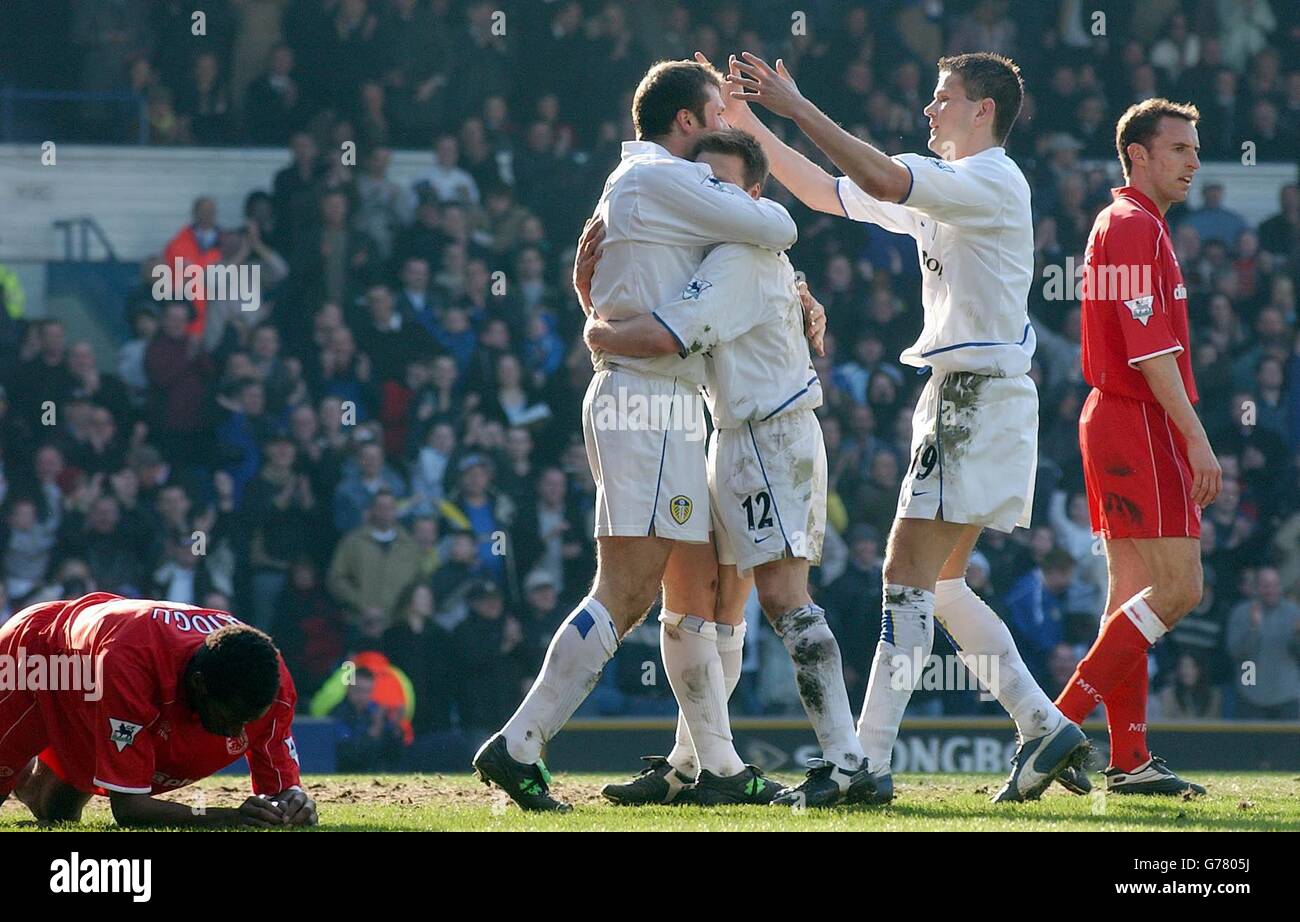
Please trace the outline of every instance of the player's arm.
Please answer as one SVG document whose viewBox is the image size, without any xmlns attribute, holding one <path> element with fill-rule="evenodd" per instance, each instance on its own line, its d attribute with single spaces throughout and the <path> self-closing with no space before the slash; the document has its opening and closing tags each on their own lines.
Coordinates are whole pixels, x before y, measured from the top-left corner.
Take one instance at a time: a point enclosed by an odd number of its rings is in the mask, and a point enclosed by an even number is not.
<svg viewBox="0 0 1300 922">
<path fill-rule="evenodd" d="M 1192 498 L 1200 507 L 1206 507 L 1216 498 L 1222 487 L 1222 471 L 1203 426 L 1188 397 L 1177 362 L 1176 353 L 1168 352 L 1139 362 L 1136 366 L 1145 378 L 1157 400 L 1186 439 L 1188 448 L 1188 459 L 1193 475 Z"/>
<path fill-rule="evenodd" d="M 652 357 L 682 352 L 682 348 L 671 331 L 651 313 L 619 321 L 605 321 L 593 314 L 589 316 L 584 329 L 584 339 L 589 348 L 629 357 Z"/>
<path fill-rule="evenodd" d="M 297 699 L 295 685 L 282 659 L 280 665 L 281 685 L 275 701 L 267 714 L 247 727 L 249 742 L 247 756 L 254 792 L 280 810 L 285 825 L 314 825 L 318 822 L 315 802 L 302 788 L 296 745 L 292 735 L 292 723 Z"/>
<path fill-rule="evenodd" d="M 630 217 L 631 224 L 624 235 L 628 239 L 645 240 L 668 244 L 703 246 L 727 242 L 749 244 L 775 251 L 785 250 L 795 243 L 798 235 L 795 222 L 783 206 L 769 199 L 753 199 L 737 186 L 723 182 L 703 171 L 674 169 L 648 169 L 641 172 L 638 206 Z"/>
<path fill-rule="evenodd" d="M 674 351 L 684 358 L 699 351 L 708 351 L 720 343 L 730 342 L 769 319 L 757 281 L 756 250 L 750 247 L 724 244 L 711 251 L 678 297 L 656 309 L 648 318 L 668 331 L 675 345 Z M 782 258 L 763 253 L 761 259 Z"/>
<path fill-rule="evenodd" d="M 249 797 L 239 808 L 206 808 L 200 811 L 187 804 L 163 800 L 146 794 L 110 793 L 110 805 L 115 821 L 123 827 L 178 827 L 207 828 L 237 826 L 268 827 L 286 825 L 284 810 L 262 797 Z"/>
<path fill-rule="evenodd" d="M 778 137 L 755 115 L 743 98 L 734 95 L 727 97 L 723 118 L 731 126 L 751 134 L 759 143 L 768 159 L 772 174 L 797 198 L 809 208 L 838 216 L 844 215 L 836 188 L 836 178 Z M 732 77 L 739 76 L 736 58 L 731 54 L 729 61 L 729 72 Z M 696 51 L 696 60 L 708 65 L 707 57 Z"/>
<path fill-rule="evenodd" d="M 844 130 L 801 93 L 779 58 L 774 69 L 760 58 L 745 51 L 727 78 L 733 97 L 760 103 L 775 113 L 789 118 L 867 195 L 886 202 L 897 203 L 906 199 L 912 184 L 911 173 L 907 167 Z M 785 181 L 778 172 L 778 179 Z"/>
</svg>

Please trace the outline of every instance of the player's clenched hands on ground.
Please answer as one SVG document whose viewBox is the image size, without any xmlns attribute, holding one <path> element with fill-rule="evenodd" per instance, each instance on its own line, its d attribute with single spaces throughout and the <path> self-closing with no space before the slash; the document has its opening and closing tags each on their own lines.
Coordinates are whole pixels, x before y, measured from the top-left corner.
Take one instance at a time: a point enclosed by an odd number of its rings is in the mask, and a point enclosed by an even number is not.
<svg viewBox="0 0 1300 922">
<path fill-rule="evenodd" d="M 292 826 L 303 825 L 315 826 L 319 822 L 315 803 L 306 792 L 298 789 L 289 789 L 274 796 L 271 801 L 278 805 L 283 814 L 283 824 Z"/>
<path fill-rule="evenodd" d="M 285 814 L 281 806 L 267 798 L 255 795 L 246 799 L 237 810 L 238 820 L 238 825 L 259 828 L 269 828 L 286 824 Z"/>
<path fill-rule="evenodd" d="M 806 282 L 801 280 L 797 285 L 803 309 L 806 326 L 806 335 L 812 347 L 816 352 L 818 356 L 824 356 L 824 336 L 826 328 L 826 315 L 824 307 L 810 292 Z"/>
<path fill-rule="evenodd" d="M 794 117 L 799 108 L 807 102 L 785 68 L 783 60 L 777 59 L 775 70 L 762 59 L 749 52 L 742 52 L 742 61 L 736 61 L 726 79 L 731 88 L 730 96 L 734 99 L 757 102 L 776 114 L 788 117 Z"/>
<path fill-rule="evenodd" d="M 579 302 L 585 313 L 591 314 L 592 308 L 590 290 L 596 264 L 600 258 L 600 246 L 605 236 L 605 225 L 599 217 L 591 217 L 585 224 L 578 244 L 573 273 L 573 287 L 579 298 Z"/>
<path fill-rule="evenodd" d="M 1222 469 L 1208 440 L 1203 437 L 1190 440 L 1188 444 L 1188 461 L 1193 474 L 1192 498 L 1197 505 L 1204 508 L 1214 501 L 1222 487 Z"/>
</svg>

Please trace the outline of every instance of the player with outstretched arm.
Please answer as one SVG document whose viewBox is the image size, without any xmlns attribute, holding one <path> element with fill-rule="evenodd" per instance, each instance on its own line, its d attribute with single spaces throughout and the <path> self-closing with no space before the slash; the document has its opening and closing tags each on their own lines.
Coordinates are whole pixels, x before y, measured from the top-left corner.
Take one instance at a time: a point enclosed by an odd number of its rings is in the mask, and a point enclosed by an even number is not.
<svg viewBox="0 0 1300 922">
<path fill-rule="evenodd" d="M 747 52 L 729 63 L 727 122 L 755 134 L 768 154 L 774 175 L 809 207 L 913 236 L 922 270 L 923 330 L 900 360 L 930 374 L 913 416 L 912 460 L 904 479 L 886 553 L 881 637 L 875 654 L 858 730 L 882 800 L 891 792 L 890 760 L 903 713 L 920 676 L 914 666 L 930 654 L 936 618 L 952 638 L 963 659 L 1015 720 L 1020 741 L 1009 778 L 994 801 L 1036 799 L 1058 775 L 1085 761 L 1088 741 L 1033 680 L 1003 622 L 964 582 L 968 559 L 984 526 L 1007 532 L 1029 524 L 1037 459 L 1038 396 L 1029 372 L 1036 339 L 1028 317 L 1027 298 L 1033 274 L 1033 226 L 1028 183 L 1004 147 L 1023 100 L 1023 83 L 1015 63 L 994 53 L 964 54 L 940 59 L 933 99 L 924 109 L 931 127 L 929 147 L 937 159 L 910 153 L 891 158 L 841 128 L 801 94 L 780 60 L 774 68 Z M 748 108 L 750 100 L 791 119 L 846 174 L 837 179 L 779 140 Z"/>
<path fill-rule="evenodd" d="M 296 693 L 290 674 L 269 637 L 225 612 L 165 601 L 129 599 L 100 591 L 76 599 L 40 603 L 24 609 L 0 627 L 0 673 L 15 678 L 20 670 L 27 679 L 0 687 L 0 803 L 12 792 L 42 822 L 76 821 L 93 795 L 107 796 L 118 824 L 137 826 L 313 826 L 317 821 L 316 805 L 301 787 L 297 754 L 291 733 Z M 200 809 L 155 797 L 209 776 L 243 756 L 249 761 L 254 795 L 237 808 L 211 807 Z M 30 680 L 39 668 L 45 677 L 39 684 Z"/>
</svg>

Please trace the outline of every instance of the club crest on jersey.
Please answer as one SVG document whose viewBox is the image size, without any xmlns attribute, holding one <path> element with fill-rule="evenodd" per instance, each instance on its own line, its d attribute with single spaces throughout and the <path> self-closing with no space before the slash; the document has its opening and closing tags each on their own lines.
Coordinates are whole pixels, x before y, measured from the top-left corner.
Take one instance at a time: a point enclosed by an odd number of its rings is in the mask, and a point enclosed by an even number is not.
<svg viewBox="0 0 1300 922">
<path fill-rule="evenodd" d="M 139 732 L 143 729 L 142 725 L 124 720 L 109 717 L 110 729 L 110 740 L 115 746 L 118 752 L 122 752 L 126 746 L 131 745 Z"/>
<path fill-rule="evenodd" d="M 670 513 L 673 519 L 680 525 L 684 525 L 689 519 L 693 510 L 693 504 L 692 500 L 684 495 L 678 495 L 671 498 L 670 503 Z"/>
<path fill-rule="evenodd" d="M 1149 295 L 1123 301 L 1130 311 L 1134 319 L 1138 321 L 1145 327 L 1153 314 L 1153 295 Z"/>
<path fill-rule="evenodd" d="M 682 300 L 698 300 L 707 289 L 712 287 L 712 283 L 702 279 L 693 278 L 683 290 L 682 295 Z"/>
<path fill-rule="evenodd" d="M 226 738 L 226 746 L 228 754 L 235 755 L 243 753 L 248 747 L 248 739 L 245 731 L 241 731 L 238 737 L 233 738 L 229 737 Z"/>
<path fill-rule="evenodd" d="M 732 188 L 725 184 L 716 176 L 710 175 L 705 178 L 705 182 L 716 190 L 728 194 L 732 194 Z"/>
<path fill-rule="evenodd" d="M 1186 300 L 1187 296 L 1187 291 L 1186 287 L 1183 283 L 1179 283 L 1174 290 L 1174 300 Z"/>
</svg>

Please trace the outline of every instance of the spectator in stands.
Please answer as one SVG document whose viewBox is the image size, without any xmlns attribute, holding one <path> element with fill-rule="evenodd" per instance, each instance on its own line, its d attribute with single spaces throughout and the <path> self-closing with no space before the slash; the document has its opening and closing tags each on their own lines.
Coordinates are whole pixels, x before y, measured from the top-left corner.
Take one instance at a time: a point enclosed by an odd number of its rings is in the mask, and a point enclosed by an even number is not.
<svg viewBox="0 0 1300 922">
<path fill-rule="evenodd" d="M 1264 250 L 1294 261 L 1300 256 L 1300 185 L 1289 183 L 1282 187 L 1279 193 L 1280 203 L 1279 213 L 1263 221 L 1259 228 L 1260 247 Z"/>
<path fill-rule="evenodd" d="M 329 569 L 327 588 L 347 609 L 349 622 L 356 626 L 368 617 L 383 632 L 396 615 L 397 602 L 406 588 L 420 573 L 420 549 L 397 520 L 398 502 L 392 492 L 383 489 L 375 497 L 366 516 L 366 523 L 347 533 L 337 547 Z"/>
<path fill-rule="evenodd" d="M 1246 230 L 1246 223 L 1240 215 L 1226 208 L 1223 203 L 1225 192 L 1223 183 L 1211 182 L 1206 184 L 1202 192 L 1203 206 L 1184 218 L 1184 223 L 1194 228 L 1198 233 L 1203 243 L 1215 241 L 1227 244 L 1235 243 L 1242 231 Z"/>
<path fill-rule="evenodd" d="M 301 88 L 294 74 L 295 64 L 294 52 L 290 46 L 279 43 L 272 51 L 267 71 L 249 84 L 244 101 L 244 125 L 249 138 L 254 143 L 269 146 L 279 146 L 287 143 L 291 135 L 301 124 L 306 108 Z"/>
<path fill-rule="evenodd" d="M 1152 697 L 1148 709 L 1148 719 L 1153 720 L 1177 721 L 1182 720 L 1217 720 L 1222 718 L 1222 693 L 1211 684 L 1207 672 L 1197 657 L 1190 653 L 1184 653 L 1178 657 L 1173 681 Z"/>
<path fill-rule="evenodd" d="M 392 663 L 406 673 L 414 687 L 417 705 L 414 723 L 417 734 L 432 731 L 444 731 L 450 728 L 453 700 L 452 673 L 460 668 L 455 662 L 452 635 L 434 620 L 435 600 L 428 582 L 415 581 L 408 586 L 397 604 L 398 617 L 383 635 L 383 649 Z"/>
<path fill-rule="evenodd" d="M 1300 606 L 1282 596 L 1280 576 L 1276 568 L 1265 565 L 1257 570 L 1255 597 L 1241 602 L 1231 611 L 1228 623 L 1228 648 L 1239 664 L 1238 672 L 1236 716 L 1246 719 L 1300 720 Z"/>
<path fill-rule="evenodd" d="M 396 770 L 400 761 L 403 742 L 403 734 L 397 719 L 373 699 L 375 675 L 369 668 L 361 667 L 356 670 L 353 682 L 347 686 L 344 698 L 329 714 L 335 720 L 336 766 L 342 772 L 370 773 Z"/>
<path fill-rule="evenodd" d="M 339 483 L 335 491 L 333 503 L 333 520 L 335 529 L 342 535 L 360 526 L 375 497 L 385 491 L 395 498 L 405 497 L 407 491 L 401 476 L 387 463 L 382 446 L 374 442 L 364 442 L 356 451 L 355 462 Z"/>
<path fill-rule="evenodd" d="M 518 619 L 505 613 L 504 599 L 499 588 L 490 580 L 476 584 L 468 593 L 469 614 L 454 630 L 452 640 L 454 663 L 452 678 L 461 724 L 471 742 L 484 739 L 494 727 L 508 718 L 517 704 L 526 666 L 523 628 Z"/>
<path fill-rule="evenodd" d="M 437 138 L 434 147 L 435 163 L 423 181 L 440 202 L 477 206 L 480 200 L 480 191 L 472 176 L 459 166 L 459 142 L 453 134 L 446 134 Z"/>
<path fill-rule="evenodd" d="M 180 301 L 187 284 L 187 272 L 192 266 L 204 270 L 221 259 L 221 233 L 217 221 L 217 206 L 212 198 L 205 196 L 195 200 L 192 207 L 192 222 L 178 232 L 164 248 L 162 262 L 171 279 L 170 289 L 175 299 Z M 208 294 L 203 286 L 198 297 L 190 299 L 194 312 L 186 332 L 202 334 Z"/>
<path fill-rule="evenodd" d="M 1044 555 L 1041 563 L 1028 571 L 1011 587 L 1004 600 L 1007 624 L 1030 671 L 1041 684 L 1048 678 L 1047 661 L 1051 650 L 1064 639 L 1064 622 L 1066 614 L 1066 594 L 1073 576 L 1074 562 L 1066 552 L 1058 548 L 1053 548 Z"/>
</svg>

